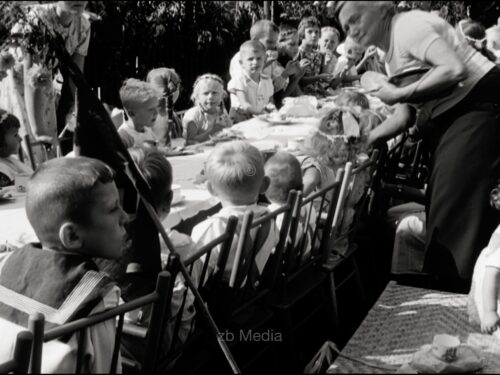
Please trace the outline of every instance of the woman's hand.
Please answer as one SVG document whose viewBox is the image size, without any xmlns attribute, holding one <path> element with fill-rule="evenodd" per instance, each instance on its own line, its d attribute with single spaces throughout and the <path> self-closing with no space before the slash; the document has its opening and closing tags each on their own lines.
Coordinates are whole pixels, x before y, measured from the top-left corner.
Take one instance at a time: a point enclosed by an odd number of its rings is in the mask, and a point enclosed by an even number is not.
<svg viewBox="0 0 500 375">
<path fill-rule="evenodd" d="M 484 333 L 492 334 L 494 331 L 500 327 L 500 318 L 496 311 L 487 311 L 484 315 L 481 325 L 481 331 Z"/>
</svg>

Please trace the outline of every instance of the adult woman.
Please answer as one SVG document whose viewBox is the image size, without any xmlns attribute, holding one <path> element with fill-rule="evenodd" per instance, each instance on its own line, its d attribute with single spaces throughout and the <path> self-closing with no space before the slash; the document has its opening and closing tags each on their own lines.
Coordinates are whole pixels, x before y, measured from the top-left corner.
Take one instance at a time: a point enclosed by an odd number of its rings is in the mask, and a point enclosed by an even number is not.
<svg viewBox="0 0 500 375">
<path fill-rule="evenodd" d="M 494 65 L 457 35 L 456 30 L 443 19 L 429 13 L 417 10 L 396 14 L 391 1 L 351 1 L 338 3 L 339 18 L 345 32 L 364 46 L 375 45 L 386 52 L 386 60 L 389 76 L 408 67 L 431 67 L 430 71 L 417 81 L 404 87 L 396 87 L 387 80 L 381 80 L 376 95 L 388 104 L 397 104 L 398 116 L 394 116 L 370 134 L 370 141 L 383 140 L 401 132 L 413 123 L 411 107 L 405 103 L 417 103 L 419 124 L 425 122 L 433 154 L 431 173 L 427 193 L 427 229 L 425 270 L 442 281 L 444 287 L 465 291 L 469 286 L 475 260 L 500 219 L 498 214 L 488 206 L 488 194 L 500 172 L 500 123 L 500 102 L 497 92 L 500 82 L 500 72 Z"/>
</svg>

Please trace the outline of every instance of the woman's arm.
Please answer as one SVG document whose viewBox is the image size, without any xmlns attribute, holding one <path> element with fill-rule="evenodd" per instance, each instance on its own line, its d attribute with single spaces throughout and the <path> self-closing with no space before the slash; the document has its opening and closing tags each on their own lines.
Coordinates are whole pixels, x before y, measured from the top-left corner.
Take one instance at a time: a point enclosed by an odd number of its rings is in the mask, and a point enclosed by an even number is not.
<svg viewBox="0 0 500 375">
<path fill-rule="evenodd" d="M 492 334 L 496 329 L 500 327 L 500 318 L 497 311 L 498 306 L 500 275 L 500 269 L 492 266 L 486 266 L 485 269 L 482 294 L 483 292 L 483 307 L 484 311 L 483 318 L 481 322 L 481 329 L 483 333 Z"/>
<path fill-rule="evenodd" d="M 367 141 L 368 145 L 372 144 L 379 141 L 385 141 L 403 132 L 408 128 L 412 126 L 415 120 L 415 109 L 406 104 L 400 104 L 396 106 L 394 114 L 390 116 L 377 127 L 371 131 L 368 135 Z"/>
<path fill-rule="evenodd" d="M 415 103 L 430 100 L 437 98 L 450 88 L 462 81 L 467 77 L 467 71 L 462 61 L 446 42 L 442 38 L 438 38 L 431 43 L 425 55 L 425 62 L 432 66 L 431 71 L 426 75 L 416 82 L 404 87 L 397 87 L 387 82 L 383 84 L 381 88 L 373 94 L 388 104 L 392 104 L 400 102 Z"/>
</svg>

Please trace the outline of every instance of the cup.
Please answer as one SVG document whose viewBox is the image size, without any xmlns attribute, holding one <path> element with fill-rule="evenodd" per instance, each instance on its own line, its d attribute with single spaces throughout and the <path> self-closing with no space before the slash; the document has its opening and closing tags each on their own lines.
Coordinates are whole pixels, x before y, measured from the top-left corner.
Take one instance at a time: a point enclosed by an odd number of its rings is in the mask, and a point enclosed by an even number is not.
<svg viewBox="0 0 500 375">
<path fill-rule="evenodd" d="M 432 353 L 438 358 L 446 362 L 451 362 L 455 360 L 458 347 L 460 346 L 460 341 L 458 337 L 445 334 L 434 335 L 432 346 Z"/>
<path fill-rule="evenodd" d="M 16 191 L 23 193 L 27 191 L 27 185 L 31 175 L 30 173 L 19 173 L 21 174 L 16 174 L 14 179 Z"/>
<path fill-rule="evenodd" d="M 171 190 L 172 188 L 173 195 L 172 200 L 172 204 L 176 204 L 180 202 L 182 199 L 181 191 L 181 187 L 182 186 L 173 184 Z"/>
</svg>

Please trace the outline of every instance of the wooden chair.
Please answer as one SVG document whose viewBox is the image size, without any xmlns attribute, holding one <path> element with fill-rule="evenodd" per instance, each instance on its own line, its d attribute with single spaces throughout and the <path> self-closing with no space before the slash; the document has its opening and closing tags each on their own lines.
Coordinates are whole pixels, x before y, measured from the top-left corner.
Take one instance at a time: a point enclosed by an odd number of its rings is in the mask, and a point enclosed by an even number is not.
<svg viewBox="0 0 500 375">
<path fill-rule="evenodd" d="M 268 299 L 272 297 L 271 291 L 275 284 L 282 259 L 283 250 L 287 239 L 291 215 L 296 193 L 289 195 L 287 203 L 276 210 L 254 220 L 254 215 L 252 211 L 246 211 L 241 224 L 234 260 L 231 266 L 225 263 L 223 269 L 231 270 L 229 280 L 223 278 L 218 285 L 213 283 L 208 300 L 210 308 L 220 328 L 233 337 L 235 341 L 228 343 L 233 350 L 236 360 L 242 365 L 243 369 L 248 368 L 273 346 L 274 342 L 258 343 L 245 342 L 241 335 L 253 332 L 259 332 L 272 326 L 272 321 L 275 316 L 274 311 L 269 306 Z M 257 262 L 258 253 L 271 230 L 275 229 L 276 218 L 282 214 L 282 222 L 276 247 L 261 271 Z"/>
<path fill-rule="evenodd" d="M 40 161 L 45 161 L 49 159 L 49 153 L 47 148 L 47 144 L 45 142 L 37 141 L 32 142 L 29 137 L 29 135 L 25 135 L 23 139 L 24 146 L 31 166 L 34 172 L 38 165 L 39 159 L 37 162 L 35 148 L 39 149 L 39 154 L 42 155 L 42 159 L 44 159 Z"/>
<path fill-rule="evenodd" d="M 33 339 L 33 334 L 29 331 L 22 331 L 18 333 L 15 345 L 14 353 L 12 359 L 4 363 L 0 364 L 0 374 L 15 373 L 27 373 L 29 368 L 31 351 Z"/>
<path fill-rule="evenodd" d="M 298 192 L 293 208 L 288 239 L 284 250 L 283 259 L 277 281 L 272 292 L 276 294 L 272 304 L 280 318 L 287 348 L 290 354 L 289 362 L 296 362 L 292 368 L 297 368 L 296 361 L 300 353 L 296 348 L 296 332 L 314 317 L 324 307 L 330 312 L 331 303 L 328 302 L 330 295 L 325 287 L 326 274 L 318 269 L 326 258 L 325 252 L 327 243 L 323 238 L 328 238 L 331 230 L 331 220 L 325 220 L 320 212 L 330 212 L 330 218 L 335 210 L 341 181 L 337 181 L 303 199 L 302 192 Z M 296 314 L 300 307 L 308 313 Z M 317 213 L 314 207 L 315 203 L 320 203 L 315 207 L 320 210 Z M 299 315 L 298 319 L 294 319 L 294 315 Z"/>
<path fill-rule="evenodd" d="M 75 368 L 75 373 L 82 373 L 83 358 L 86 351 L 85 330 L 90 327 L 111 319 L 117 319 L 117 324 L 112 357 L 109 373 L 116 373 L 117 369 L 125 314 L 137 309 L 152 305 L 150 325 L 151 329 L 145 343 L 145 356 L 141 364 L 141 370 L 145 372 L 152 372 L 157 361 L 158 354 L 166 308 L 169 304 L 169 289 L 171 282 L 171 275 L 167 272 L 161 272 L 158 276 L 156 288 L 154 292 L 106 311 L 73 321 L 49 330 L 44 331 L 44 316 L 39 313 L 30 317 L 29 328 L 33 332 L 34 340 L 31 365 L 31 372 L 40 373 L 42 368 L 43 352 L 43 344 L 54 340 L 71 337 L 75 333 L 79 334 Z"/>
<path fill-rule="evenodd" d="M 334 326 L 338 329 L 340 326 L 337 297 L 337 290 L 341 287 L 348 281 L 354 278 L 358 288 L 358 297 L 364 307 L 368 307 L 364 287 L 356 257 L 358 250 L 357 244 L 353 242 L 353 234 L 356 230 L 363 215 L 364 211 L 368 209 L 368 204 L 371 192 L 369 191 L 374 188 L 371 183 L 366 186 L 360 200 L 356 206 L 357 211 L 352 219 L 352 222 L 342 222 L 347 219 L 343 217 L 346 212 L 346 203 L 349 196 L 353 191 L 358 177 L 362 172 L 367 171 L 371 174 L 373 182 L 373 171 L 376 170 L 379 152 L 374 152 L 371 159 L 353 170 L 351 161 L 346 164 L 336 206 L 331 225 L 332 229 L 329 238 L 324 238 L 326 248 L 324 254 L 329 254 L 322 266 L 323 271 L 327 274 L 331 296 Z M 350 270 L 341 279 L 338 283 L 335 276 L 339 268 L 345 264 L 350 265 Z M 348 242 L 347 248 L 340 252 L 337 246 L 342 235 Z"/>
<path fill-rule="evenodd" d="M 170 254 L 166 269 L 172 276 L 170 296 L 172 301 L 171 308 L 167 309 L 164 324 L 170 327 L 161 327 L 164 333 L 168 328 L 168 333 L 162 341 L 167 347 L 161 348 L 158 363 L 154 365 L 153 372 L 163 372 L 167 371 L 180 372 L 191 372 L 193 365 L 202 366 L 207 360 L 207 352 L 200 348 L 200 343 L 215 342 L 215 334 L 206 322 L 206 318 L 204 301 L 197 299 L 193 294 L 193 288 L 202 291 L 206 284 L 219 283 L 222 277 L 223 265 L 228 256 L 238 222 L 237 217 L 230 217 L 224 233 L 195 251 L 194 253 L 181 260 L 180 254 Z M 153 327 L 142 327 L 125 324 L 125 334 L 133 336 L 139 339 L 145 339 Z M 194 305 L 196 312 L 190 324 L 189 332 L 185 340 L 181 339 L 181 329 L 185 335 L 186 328 L 183 324 L 184 312 L 190 313 L 192 306 L 190 300 L 194 299 Z M 216 256 L 214 250 L 219 248 L 216 270 L 209 269 L 210 259 Z M 189 273 L 190 281 L 186 280 L 180 272 L 180 265 L 181 261 Z M 183 291 L 175 296 L 173 288 Z M 136 365 L 132 367 L 139 371 L 141 367 Z M 179 308 L 173 313 L 174 305 Z"/>
</svg>

